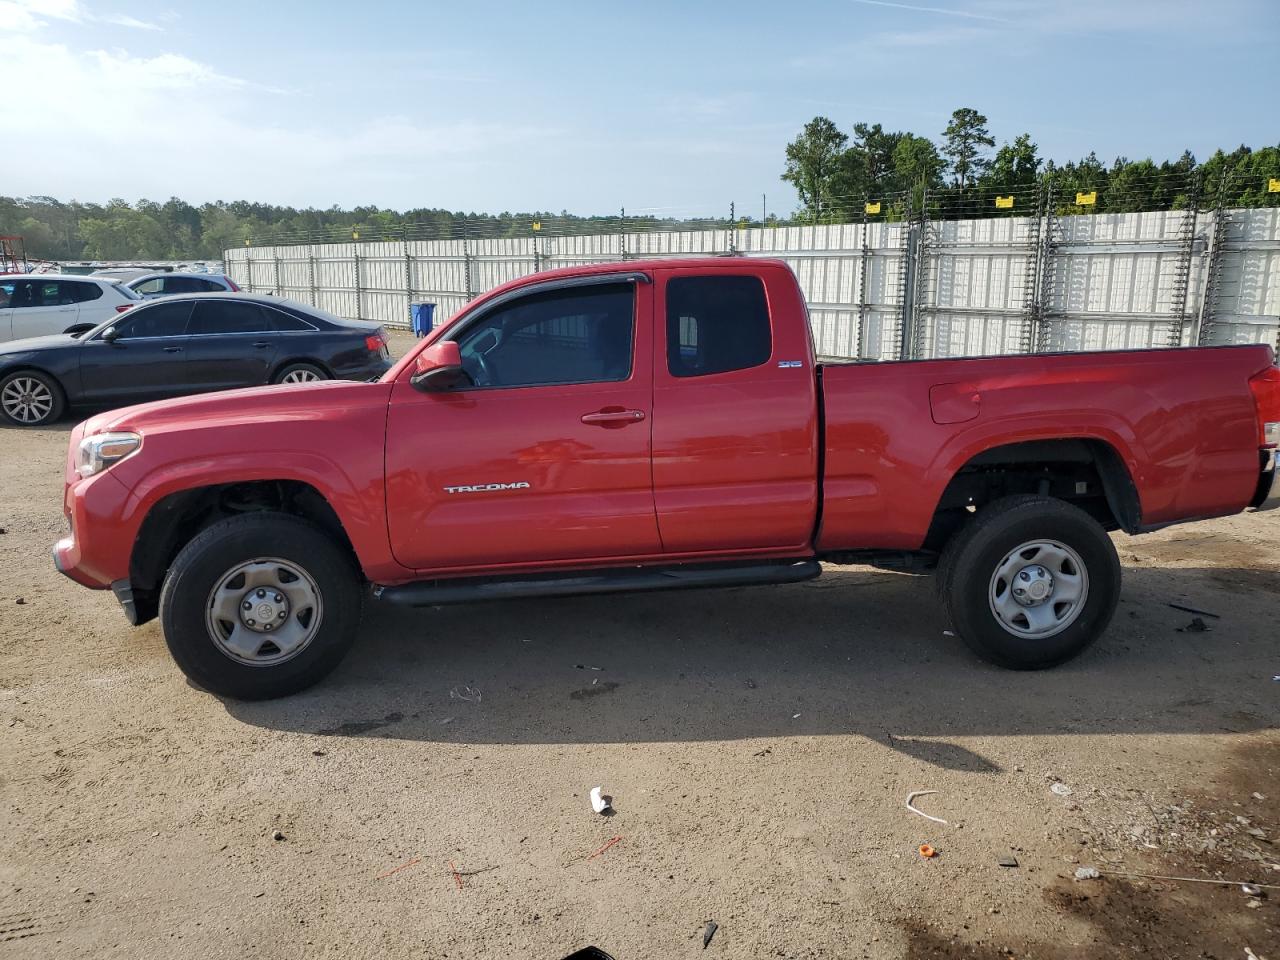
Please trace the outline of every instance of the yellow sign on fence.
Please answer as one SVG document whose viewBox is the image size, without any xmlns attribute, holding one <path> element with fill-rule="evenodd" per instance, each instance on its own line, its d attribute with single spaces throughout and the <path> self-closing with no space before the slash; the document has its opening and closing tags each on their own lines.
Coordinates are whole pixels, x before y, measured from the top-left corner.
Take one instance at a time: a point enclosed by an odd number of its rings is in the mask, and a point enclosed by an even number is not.
<svg viewBox="0 0 1280 960">
<path fill-rule="evenodd" d="M 869 215 L 875 215 L 880 213 L 881 209 L 881 202 L 878 201 L 873 203 L 867 201 L 864 205 L 865 213 Z"/>
<path fill-rule="evenodd" d="M 1280 193 L 1280 179 L 1276 178 L 1269 178 L 1268 183 L 1268 192 L 1273 193 Z"/>
<path fill-rule="evenodd" d="M 1075 201 L 1076 205 L 1096 205 L 1097 193 L 1095 189 L 1094 191 L 1076 193 Z"/>
<path fill-rule="evenodd" d="M 1014 197 L 1011 195 L 1007 196 L 995 196 L 995 208 L 1008 209 L 1014 207 Z"/>
<path fill-rule="evenodd" d="M 532 224 L 532 231 L 541 231 L 541 225 L 540 221 L 534 221 Z"/>
</svg>

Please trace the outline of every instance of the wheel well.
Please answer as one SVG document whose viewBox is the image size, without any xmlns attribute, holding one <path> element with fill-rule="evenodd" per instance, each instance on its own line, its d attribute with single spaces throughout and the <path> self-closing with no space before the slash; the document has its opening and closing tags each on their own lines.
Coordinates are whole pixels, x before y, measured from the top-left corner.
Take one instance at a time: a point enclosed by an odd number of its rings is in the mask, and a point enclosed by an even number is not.
<svg viewBox="0 0 1280 960">
<path fill-rule="evenodd" d="M 1121 529 L 1134 534 L 1140 525 L 1140 505 L 1135 484 L 1118 452 L 1107 442 L 1083 437 L 1020 442 L 992 448 L 973 457 L 954 475 L 940 498 L 924 547 L 938 552 L 971 515 L 998 498 L 1019 494 L 1042 494 L 1069 502 L 1091 514 L 1107 530 Z"/>
<path fill-rule="evenodd" d="M 309 484 L 292 480 L 266 480 L 195 488 L 168 495 L 153 506 L 142 523 L 131 553 L 129 577 L 140 616 L 139 624 L 155 616 L 164 575 L 181 549 L 203 529 L 224 518 L 250 512 L 279 512 L 309 520 L 330 534 L 352 557 L 356 569 L 360 568 L 354 550 L 337 514 L 319 491 Z"/>
<path fill-rule="evenodd" d="M 36 373 L 49 378 L 60 392 L 64 401 L 68 399 L 67 390 L 58 376 L 44 369 L 28 364 L 8 368 L 0 371 L 0 380 L 6 379 L 12 375 L 22 373 Z"/>
<path fill-rule="evenodd" d="M 335 378 L 333 371 L 328 365 L 318 360 L 307 357 L 293 357 L 280 362 L 276 363 L 271 373 L 270 380 L 274 381 L 281 371 L 292 365 L 305 364 L 316 367 L 321 370 L 330 378 Z"/>
</svg>

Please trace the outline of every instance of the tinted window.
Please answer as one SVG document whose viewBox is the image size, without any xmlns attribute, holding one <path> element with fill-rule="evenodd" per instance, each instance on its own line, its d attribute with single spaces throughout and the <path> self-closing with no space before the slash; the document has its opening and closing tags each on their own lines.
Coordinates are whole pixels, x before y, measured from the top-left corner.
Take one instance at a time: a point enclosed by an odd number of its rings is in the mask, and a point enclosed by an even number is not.
<svg viewBox="0 0 1280 960">
<path fill-rule="evenodd" d="M 576 290 L 535 294 L 495 310 L 466 331 L 459 340 L 464 367 L 477 386 L 512 387 L 553 384 L 619 381 L 630 377 L 634 335 L 634 291 L 631 283 L 591 286 Z"/>
<path fill-rule="evenodd" d="M 756 277 L 708 276 L 675 278 L 667 284 L 667 346 L 669 371 L 676 377 L 689 377 L 720 373 L 757 366 L 766 362 L 772 354 L 771 330 L 763 283 Z"/>
<path fill-rule="evenodd" d="M 32 279 L 15 281 L 9 304 L 14 308 L 25 308 L 67 305 L 75 303 L 72 287 L 76 284 L 50 280 L 39 280 Z"/>
<path fill-rule="evenodd" d="M 169 294 L 192 293 L 216 291 L 221 292 L 225 289 L 217 284 L 200 278 L 188 277 L 168 277 L 163 279 L 163 285 L 164 293 Z"/>
<path fill-rule="evenodd" d="M 120 339 L 139 339 L 181 336 L 185 332 L 192 305 L 190 300 L 170 303 L 160 302 L 153 305 L 133 308 L 124 319 L 116 324 Z"/>
<path fill-rule="evenodd" d="M 133 289 L 142 294 L 159 294 L 163 291 L 164 278 L 157 277 L 148 280 L 133 287 Z"/>
<path fill-rule="evenodd" d="M 11 282 L 0 283 L 0 309 L 10 307 L 15 289 L 15 284 Z"/>
<path fill-rule="evenodd" d="M 86 302 L 100 298 L 103 294 L 102 288 L 97 284 L 73 281 L 62 281 L 62 286 L 68 290 L 75 302 Z"/>
<path fill-rule="evenodd" d="M 189 333 L 193 335 L 226 335 L 269 332 L 273 330 L 271 321 L 262 307 L 256 304 L 230 300 L 199 300 Z"/>
<path fill-rule="evenodd" d="M 269 309 L 265 311 L 277 330 L 284 332 L 301 331 L 311 332 L 318 328 L 297 317 L 282 311 Z"/>
</svg>

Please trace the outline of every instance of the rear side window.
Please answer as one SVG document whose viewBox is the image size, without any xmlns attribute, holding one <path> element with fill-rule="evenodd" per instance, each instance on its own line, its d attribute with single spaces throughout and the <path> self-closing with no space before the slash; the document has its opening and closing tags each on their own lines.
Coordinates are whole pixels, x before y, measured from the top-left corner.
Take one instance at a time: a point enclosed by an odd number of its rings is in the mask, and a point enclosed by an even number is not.
<svg viewBox="0 0 1280 960">
<path fill-rule="evenodd" d="M 313 332 L 318 328 L 291 314 L 278 310 L 267 310 L 266 312 L 277 330 L 283 332 L 295 332 L 299 331 Z"/>
<path fill-rule="evenodd" d="M 185 333 L 192 306 L 191 300 L 169 303 L 161 302 L 154 305 L 133 308 L 124 320 L 117 324 L 120 339 L 146 339 L 181 336 Z"/>
<path fill-rule="evenodd" d="M 101 298 L 103 292 L 100 286 L 92 283 L 72 281 L 63 281 L 62 286 L 69 289 L 71 297 L 77 302 L 86 302 Z"/>
<path fill-rule="evenodd" d="M 675 377 L 694 377 L 755 367 L 768 361 L 772 353 L 771 328 L 763 284 L 758 277 L 732 276 L 678 277 L 667 284 L 667 347 L 669 372 Z"/>
<path fill-rule="evenodd" d="M 168 277 L 163 279 L 163 289 L 165 294 L 197 293 L 202 292 L 222 292 L 225 288 L 218 284 L 201 278 L 189 277 Z"/>
<path fill-rule="evenodd" d="M 155 277 L 136 285 L 133 289 L 142 294 L 160 294 L 163 290 L 164 278 Z"/>
<path fill-rule="evenodd" d="M 189 333 L 193 335 L 227 335 L 272 332 L 274 328 L 267 312 L 258 304 L 229 300 L 202 300 L 197 302 L 195 313 Z"/>
</svg>

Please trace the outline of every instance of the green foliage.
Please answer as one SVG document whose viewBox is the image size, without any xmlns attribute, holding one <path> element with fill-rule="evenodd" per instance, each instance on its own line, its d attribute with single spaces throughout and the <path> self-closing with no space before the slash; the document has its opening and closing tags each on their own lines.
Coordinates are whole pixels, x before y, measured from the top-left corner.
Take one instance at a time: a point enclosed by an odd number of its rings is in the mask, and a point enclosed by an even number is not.
<svg viewBox="0 0 1280 960">
<path fill-rule="evenodd" d="M 806 211 L 815 218 L 821 218 L 830 199 L 838 193 L 838 186 L 843 178 L 849 175 L 849 164 L 844 157 L 848 137 L 839 131 L 833 122 L 820 115 L 807 123 L 799 136 L 785 147 L 786 169 L 781 178 L 794 186 Z"/>
<path fill-rule="evenodd" d="M 951 121 L 943 132 L 945 143 L 941 152 L 950 159 L 950 167 L 954 174 L 956 186 L 963 191 L 966 186 L 982 177 L 990 166 L 990 161 L 983 156 L 982 149 L 993 147 L 995 142 L 987 129 L 987 118 L 971 108 L 963 107 L 953 112 Z"/>
</svg>

